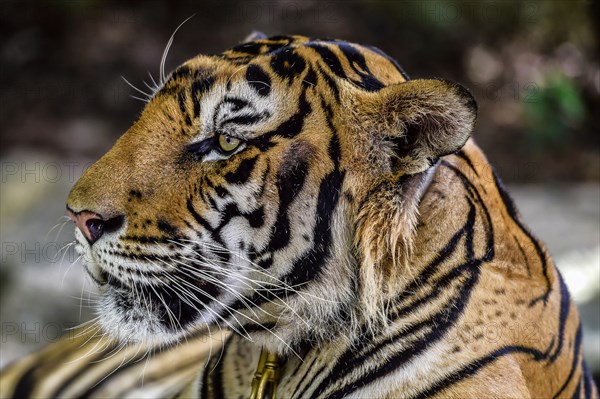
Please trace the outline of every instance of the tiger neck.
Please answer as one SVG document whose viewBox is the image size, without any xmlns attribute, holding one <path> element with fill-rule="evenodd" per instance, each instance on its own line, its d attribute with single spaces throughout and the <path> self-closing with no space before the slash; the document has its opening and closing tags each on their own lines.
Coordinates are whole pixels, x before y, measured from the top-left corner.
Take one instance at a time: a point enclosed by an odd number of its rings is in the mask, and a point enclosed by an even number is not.
<svg viewBox="0 0 600 399">
<path fill-rule="evenodd" d="M 394 286 L 390 292 L 390 296 L 368 303 L 364 301 L 364 297 L 372 297 L 377 289 L 377 282 L 372 281 L 372 285 L 366 289 L 361 287 L 363 291 L 362 299 L 352 305 L 351 301 L 356 300 L 356 288 L 350 288 L 336 291 L 324 284 L 321 291 L 327 296 L 324 303 L 311 304 L 311 309 L 298 308 L 294 309 L 296 315 L 308 315 L 316 309 L 321 312 L 318 318 L 306 319 L 307 323 L 301 324 L 294 320 L 284 323 L 282 318 L 277 322 L 276 327 L 266 331 L 254 331 L 252 335 L 256 347 L 261 348 L 267 352 L 273 354 L 277 353 L 284 358 L 289 355 L 294 356 L 301 354 L 314 347 L 327 347 L 332 340 L 344 339 L 348 341 L 359 339 L 365 326 L 374 333 L 382 328 L 381 319 L 385 317 L 382 312 L 385 307 L 385 301 L 397 295 L 400 285 Z M 434 177 L 438 168 L 438 162 L 424 171 L 405 179 L 401 192 L 406 198 L 411 200 L 411 207 L 417 208 L 421 199 L 425 198 L 430 187 L 435 182 Z M 332 258 L 329 266 L 331 271 L 339 270 L 342 265 L 352 261 L 345 258 Z M 336 298 L 331 297 L 331 292 L 347 291 L 347 295 Z M 348 277 L 347 281 L 337 283 L 352 286 L 352 278 Z M 335 301 L 345 304 L 345 306 L 334 306 Z M 342 251 L 338 249 L 333 252 L 339 255 Z M 414 209 L 410 211 L 417 213 L 418 209 Z M 355 265 L 360 271 L 361 266 Z M 379 321 L 373 319 L 378 317 Z M 310 326 L 305 328 L 304 324 Z M 341 317 L 344 321 L 340 322 Z"/>
</svg>

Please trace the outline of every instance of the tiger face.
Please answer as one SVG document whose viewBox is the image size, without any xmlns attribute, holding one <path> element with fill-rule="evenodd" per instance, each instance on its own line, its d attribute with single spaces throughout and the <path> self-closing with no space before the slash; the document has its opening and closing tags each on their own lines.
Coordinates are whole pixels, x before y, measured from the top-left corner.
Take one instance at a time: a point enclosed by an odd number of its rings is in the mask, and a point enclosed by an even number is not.
<svg viewBox="0 0 600 399">
<path fill-rule="evenodd" d="M 414 206 L 425 183 L 427 172 L 439 157 L 459 149 L 468 138 L 475 118 L 475 104 L 468 91 L 453 83 L 436 80 L 408 80 L 396 63 L 377 49 L 339 41 L 324 41 L 297 36 L 254 39 L 216 56 L 197 56 L 176 69 L 155 93 L 136 122 L 99 161 L 89 168 L 73 188 L 67 202 L 68 213 L 77 226 L 75 233 L 84 266 L 101 291 L 99 321 L 104 330 L 123 340 L 131 339 L 166 343 L 176 341 L 195 331 L 215 327 L 227 328 L 281 352 L 301 341 L 322 339 L 346 325 L 373 318 L 398 274 L 397 255 L 414 226 Z"/>
</svg>

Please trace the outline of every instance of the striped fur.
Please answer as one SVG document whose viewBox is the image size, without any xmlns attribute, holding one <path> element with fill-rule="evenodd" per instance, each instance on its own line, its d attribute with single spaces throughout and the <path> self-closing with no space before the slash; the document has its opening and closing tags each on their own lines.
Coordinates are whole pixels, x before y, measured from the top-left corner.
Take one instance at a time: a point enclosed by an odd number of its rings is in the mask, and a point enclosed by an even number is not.
<svg viewBox="0 0 600 399">
<path fill-rule="evenodd" d="M 82 329 L 69 332 L 58 342 L 3 369 L 0 378 L 0 398 L 72 398 L 76 397 L 97 398 L 121 398 L 168 397 L 177 395 L 194 377 L 202 368 L 205 358 L 212 354 L 218 355 L 223 341 L 228 335 L 210 337 L 203 334 L 196 334 L 174 347 L 153 347 L 143 344 L 121 345 L 104 335 L 89 329 Z"/>
<path fill-rule="evenodd" d="M 70 395 L 109 396 L 248 397 L 261 348 L 278 353 L 282 359 L 278 395 L 287 398 L 379 397 L 384 398 L 503 398 L 598 397 L 582 358 L 580 318 L 562 280 L 542 244 L 525 228 L 510 198 L 480 150 L 470 138 L 477 108 L 471 95 L 461 86 L 442 80 L 409 80 L 396 62 L 377 49 L 335 40 L 315 40 L 300 36 L 263 38 L 258 36 L 217 56 L 198 56 L 176 69 L 156 92 L 139 119 L 103 158 L 88 170 L 72 190 L 67 205 L 74 212 L 92 211 L 111 221 L 111 229 L 91 246 L 77 229 L 76 234 L 88 270 L 103 292 L 98 326 L 111 336 L 87 341 L 68 339 L 12 366 L 2 374 L 3 396 L 26 397 L 41 392 L 50 396 Z M 98 340 L 107 341 L 98 354 L 50 371 L 57 358 L 74 359 Z M 146 384 L 139 382 L 141 358 L 129 341 L 141 341 L 156 354 L 147 361 Z M 233 332 L 220 351 L 212 350 L 204 332 L 224 328 Z M 220 134 L 240 141 L 232 151 L 218 150 Z M 121 342 L 127 349 L 110 358 L 115 342 Z M 91 364 L 91 357 L 106 360 Z"/>
</svg>

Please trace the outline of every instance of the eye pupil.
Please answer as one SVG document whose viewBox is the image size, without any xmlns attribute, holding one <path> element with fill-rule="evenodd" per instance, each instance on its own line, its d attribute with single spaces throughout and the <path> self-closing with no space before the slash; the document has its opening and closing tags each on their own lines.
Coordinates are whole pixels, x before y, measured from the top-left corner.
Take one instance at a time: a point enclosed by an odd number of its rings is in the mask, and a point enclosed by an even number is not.
<svg viewBox="0 0 600 399">
<path fill-rule="evenodd" d="M 241 140 L 235 137 L 229 135 L 223 134 L 217 134 L 217 140 L 220 151 L 226 153 L 230 153 L 237 149 L 241 143 Z"/>
</svg>

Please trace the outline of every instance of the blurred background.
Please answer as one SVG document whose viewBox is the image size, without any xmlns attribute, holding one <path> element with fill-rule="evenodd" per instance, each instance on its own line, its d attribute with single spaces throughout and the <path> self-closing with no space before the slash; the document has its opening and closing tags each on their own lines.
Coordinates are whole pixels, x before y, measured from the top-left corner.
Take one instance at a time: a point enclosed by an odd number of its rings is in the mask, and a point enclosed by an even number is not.
<svg viewBox="0 0 600 399">
<path fill-rule="evenodd" d="M 122 76 L 143 90 L 151 75 L 157 77 L 162 51 L 175 28 L 190 15 L 196 15 L 178 31 L 166 63 L 168 71 L 197 53 L 217 53 L 241 41 L 250 31 L 259 30 L 271 35 L 282 33 L 338 38 L 375 45 L 396 58 L 412 78 L 439 77 L 459 82 L 471 90 L 479 103 L 479 116 L 474 136 L 508 185 L 526 221 L 547 244 L 583 313 L 585 355 L 597 379 L 600 374 L 600 31 L 600 4 L 593 1 L 470 1 L 262 0 L 258 1 L 192 0 L 178 2 L 73 0 L 39 1 L 1 0 L 0 5 L 0 104 L 1 224 L 0 297 L 1 327 L 0 366 L 57 339 L 63 330 L 93 317 L 93 288 L 85 280 L 71 246 L 73 224 L 62 225 L 66 197 L 71 186 L 92 162 L 101 156 L 131 124 L 144 104 L 130 97 L 141 95 L 125 83 Z"/>
</svg>

